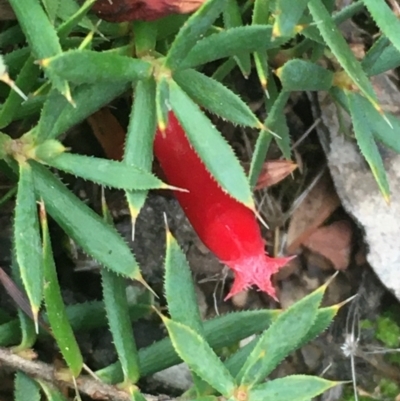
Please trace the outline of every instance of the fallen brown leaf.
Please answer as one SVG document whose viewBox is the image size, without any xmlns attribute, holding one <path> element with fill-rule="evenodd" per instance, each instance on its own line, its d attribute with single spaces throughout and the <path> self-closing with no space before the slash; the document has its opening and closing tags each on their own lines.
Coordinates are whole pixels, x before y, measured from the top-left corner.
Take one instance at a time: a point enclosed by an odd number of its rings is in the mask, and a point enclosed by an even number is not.
<svg viewBox="0 0 400 401">
<path fill-rule="evenodd" d="M 277 184 L 293 172 L 297 167 L 297 166 L 294 162 L 286 160 L 273 160 L 264 163 L 260 174 L 258 178 L 255 190 L 259 190 Z"/>
<path fill-rule="evenodd" d="M 308 194 L 301 204 L 297 208 L 292 215 L 289 226 L 287 236 L 287 250 L 288 254 L 295 254 L 299 247 L 307 240 L 310 235 L 322 225 L 325 221 L 337 208 L 341 203 L 333 187 L 333 185 L 328 174 L 325 174 Z"/>
<path fill-rule="evenodd" d="M 108 108 L 103 108 L 92 115 L 88 118 L 88 122 L 91 127 L 93 132 L 103 149 L 107 157 L 114 160 L 121 160 L 123 157 L 123 153 L 125 138 L 125 131 L 117 119 Z"/>
<path fill-rule="evenodd" d="M 102 19 L 112 22 L 121 22 L 137 20 L 149 21 L 158 19 L 171 14 L 184 14 L 192 12 L 199 8 L 204 1 L 205 0 L 120 0 L 98 0 L 93 6 L 93 11 Z"/>
<path fill-rule="evenodd" d="M 352 237 L 352 227 L 348 221 L 343 220 L 341 221 L 337 221 L 327 226 L 320 227 L 311 234 L 303 243 L 303 245 L 312 251 L 321 255 L 328 259 L 336 270 L 343 270 L 348 267 L 350 260 Z"/>
</svg>

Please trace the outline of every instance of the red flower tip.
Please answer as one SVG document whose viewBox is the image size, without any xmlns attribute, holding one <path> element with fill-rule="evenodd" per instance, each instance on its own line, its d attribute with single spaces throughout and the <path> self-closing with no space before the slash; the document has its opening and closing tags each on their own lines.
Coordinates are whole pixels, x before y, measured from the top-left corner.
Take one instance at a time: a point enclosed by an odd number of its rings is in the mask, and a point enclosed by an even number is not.
<svg viewBox="0 0 400 401">
<path fill-rule="evenodd" d="M 242 291 L 248 289 L 251 285 L 256 285 L 260 290 L 265 292 L 277 301 L 275 288 L 273 286 L 271 280 L 271 276 L 277 272 L 282 267 L 295 257 L 294 256 L 279 258 L 272 258 L 267 255 L 260 255 L 260 256 L 244 258 L 238 261 L 226 263 L 234 272 L 235 276 L 233 285 L 229 293 L 224 300 L 226 300 Z"/>
</svg>

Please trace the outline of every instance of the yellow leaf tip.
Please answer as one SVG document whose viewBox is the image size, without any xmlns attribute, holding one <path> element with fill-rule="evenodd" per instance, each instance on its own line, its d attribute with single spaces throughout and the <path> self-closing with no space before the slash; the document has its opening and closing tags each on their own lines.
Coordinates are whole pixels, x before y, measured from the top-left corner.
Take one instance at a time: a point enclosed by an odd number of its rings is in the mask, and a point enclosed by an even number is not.
<svg viewBox="0 0 400 401">
<path fill-rule="evenodd" d="M 141 275 L 142 274 L 138 273 L 131 278 L 139 282 L 148 290 L 157 298 L 159 298 L 157 294 L 156 293 L 144 279 Z"/>
<path fill-rule="evenodd" d="M 47 58 L 39 60 L 38 61 L 37 59 L 36 64 L 42 67 L 43 68 L 47 68 L 49 65 L 51 61 L 51 58 Z"/>
</svg>

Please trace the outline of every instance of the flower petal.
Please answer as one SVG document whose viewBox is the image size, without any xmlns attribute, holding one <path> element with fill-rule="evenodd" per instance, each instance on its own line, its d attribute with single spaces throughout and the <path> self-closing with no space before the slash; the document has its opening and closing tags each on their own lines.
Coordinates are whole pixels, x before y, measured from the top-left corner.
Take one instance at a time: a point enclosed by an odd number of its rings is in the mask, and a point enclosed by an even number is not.
<svg viewBox="0 0 400 401">
<path fill-rule="evenodd" d="M 279 258 L 272 258 L 267 255 L 259 255 L 261 256 L 242 259 L 233 263 L 231 261 L 228 265 L 235 273 L 234 283 L 229 293 L 224 300 L 226 300 L 255 284 L 260 290 L 265 292 L 277 301 L 276 292 L 271 281 L 271 276 L 276 273 L 279 269 L 287 264 L 294 256 Z"/>
</svg>

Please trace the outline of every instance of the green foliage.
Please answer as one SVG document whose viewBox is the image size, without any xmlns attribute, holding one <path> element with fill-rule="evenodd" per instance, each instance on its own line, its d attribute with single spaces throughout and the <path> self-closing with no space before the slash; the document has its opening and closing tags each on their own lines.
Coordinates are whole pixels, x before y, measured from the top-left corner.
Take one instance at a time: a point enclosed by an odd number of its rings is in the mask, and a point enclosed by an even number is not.
<svg viewBox="0 0 400 401">
<path fill-rule="evenodd" d="M 18 190 L 16 202 L 14 228 L 15 253 L 19 268 L 19 272 L 31 306 L 33 316 L 36 322 L 42 300 L 44 287 L 43 282 L 43 269 L 40 240 L 39 225 L 37 212 L 32 167 L 25 161 L 21 161 L 19 168 L 19 173 Z"/>
<path fill-rule="evenodd" d="M 376 331 L 376 338 L 383 343 L 386 347 L 391 348 L 399 348 L 400 344 L 400 326 L 390 314 L 385 315 L 381 316 L 377 319 L 376 326 L 377 324 Z"/>
<path fill-rule="evenodd" d="M 32 379 L 28 376 L 21 372 L 17 372 L 15 378 L 15 401 L 40 401 L 40 393 L 38 384 Z"/>
<path fill-rule="evenodd" d="M 382 111 L 369 77 L 400 65 L 399 21 L 384 0 L 359 0 L 334 15 L 334 1 L 310 0 L 258 0 L 246 3 L 235 0 L 208 0 L 191 16 L 171 16 L 155 21 L 135 21 L 131 24 L 99 23 L 90 10 L 95 1 L 57 0 L 9 0 L 18 22 L 1 25 L 0 50 L 9 74 L 19 88 L 29 96 L 27 102 L 3 85 L 0 89 L 0 128 L 8 133 L 12 124 L 21 127 L 20 136 L 0 133 L 0 160 L 14 176 L 17 191 L 14 224 L 15 260 L 12 267 L 14 282 L 25 290 L 30 317 L 20 310 L 17 318 L 5 316 L 0 325 L 0 346 L 17 345 L 15 351 L 24 351 L 49 333 L 38 327 L 41 304 L 45 310 L 40 318 L 48 325 L 72 376 L 79 376 L 84 362 L 75 338 L 77 332 L 109 325 L 120 361 L 97 372 L 100 379 L 110 383 L 123 382 L 134 400 L 144 398 L 134 385 L 140 378 L 185 360 L 195 377 L 197 400 L 215 400 L 218 393 L 235 400 L 308 400 L 337 384 L 313 377 L 296 375 L 265 382 L 266 377 L 288 354 L 316 336 L 329 325 L 339 307 L 319 308 L 325 287 L 321 288 L 285 311 L 247 311 L 201 321 L 188 264 L 176 241 L 168 230 L 165 264 L 165 294 L 170 317 L 162 317 L 170 337 L 137 351 L 132 332 L 131 322 L 152 312 L 151 302 L 130 305 L 126 296 L 126 278 L 136 280 L 146 286 L 136 259 L 126 243 L 112 226 L 81 201 L 57 176 L 56 169 L 110 188 L 124 189 L 134 223 L 151 189 L 169 189 L 168 185 L 152 174 L 152 147 L 156 127 L 165 128 L 169 111 L 173 110 L 184 129 L 192 146 L 221 187 L 241 203 L 254 209 L 252 193 L 270 145 L 274 140 L 285 158 L 291 159 L 291 139 L 284 109 L 292 91 L 325 91 L 352 117 L 355 139 L 384 197 L 389 200 L 390 191 L 378 142 L 400 153 L 400 119 Z M 61 228 L 79 247 L 102 265 L 103 301 L 64 306 L 58 281 L 46 216 L 42 208 L 42 236 L 39 229 L 38 200 Z M 65 148 L 61 141 L 74 126 L 122 95 L 133 99 L 124 151 L 120 161 L 84 156 Z M 358 12 L 364 7 L 382 32 L 362 60 L 357 60 L 337 26 Z M 234 124 L 259 130 L 248 178 L 229 144 L 206 114 L 204 109 Z M 230 72 L 237 66 L 246 78 L 252 71 L 252 60 L 265 96 L 262 111 L 256 114 L 229 85 Z M 45 381 L 36 382 L 18 372 L 15 382 L 15 400 L 39 399 L 41 389 L 48 400 L 63 400 L 64 396 Z M 399 326 L 387 316 L 378 322 L 377 338 L 390 347 L 399 347 Z M 224 361 L 215 352 L 255 333 L 259 336 Z M 281 83 L 276 84 L 270 63 L 272 59 L 285 60 L 274 73 Z M 397 391 L 382 383 L 386 395 Z"/>
<path fill-rule="evenodd" d="M 242 386 L 251 389 L 262 380 L 287 356 L 289 352 L 297 348 L 302 339 L 306 336 L 313 324 L 317 314 L 317 310 L 322 299 L 324 291 L 322 289 L 306 297 L 281 314 L 268 330 L 262 335 L 237 376 L 237 379 Z M 277 341 L 278 336 L 284 333 L 292 334 L 282 341 Z M 295 326 L 296 330 L 292 330 Z"/>
<path fill-rule="evenodd" d="M 328 314 L 319 315 L 318 308 L 324 294 L 325 287 L 321 287 L 279 315 L 267 330 L 257 339 L 235 379 L 230 372 L 229 364 L 222 364 L 207 342 L 205 337 L 193 330 L 190 320 L 185 324 L 164 317 L 163 320 L 169 333 L 174 348 L 183 361 L 187 363 L 190 369 L 207 382 L 220 394 L 237 399 L 244 397 L 252 400 L 273 399 L 288 399 L 303 400 L 311 398 L 336 385 L 337 383 L 306 376 L 292 376 L 259 384 L 289 353 L 299 347 L 305 337 L 312 331 L 311 337 L 315 335 L 325 328 L 323 322 L 327 315 L 330 322 L 333 317 Z M 319 321 L 318 330 L 313 330 L 314 323 Z M 173 278 L 172 274 L 165 279 L 168 287 L 168 281 Z"/>
<path fill-rule="evenodd" d="M 46 213 L 44 203 L 41 206 L 41 220 L 43 244 L 43 255 L 44 279 L 46 284 L 44 287 L 44 299 L 48 318 L 53 335 L 68 366 L 75 377 L 79 375 L 83 366 L 83 358 L 77 343 L 66 312 L 57 278 L 57 273 L 52 253 Z"/>
</svg>

